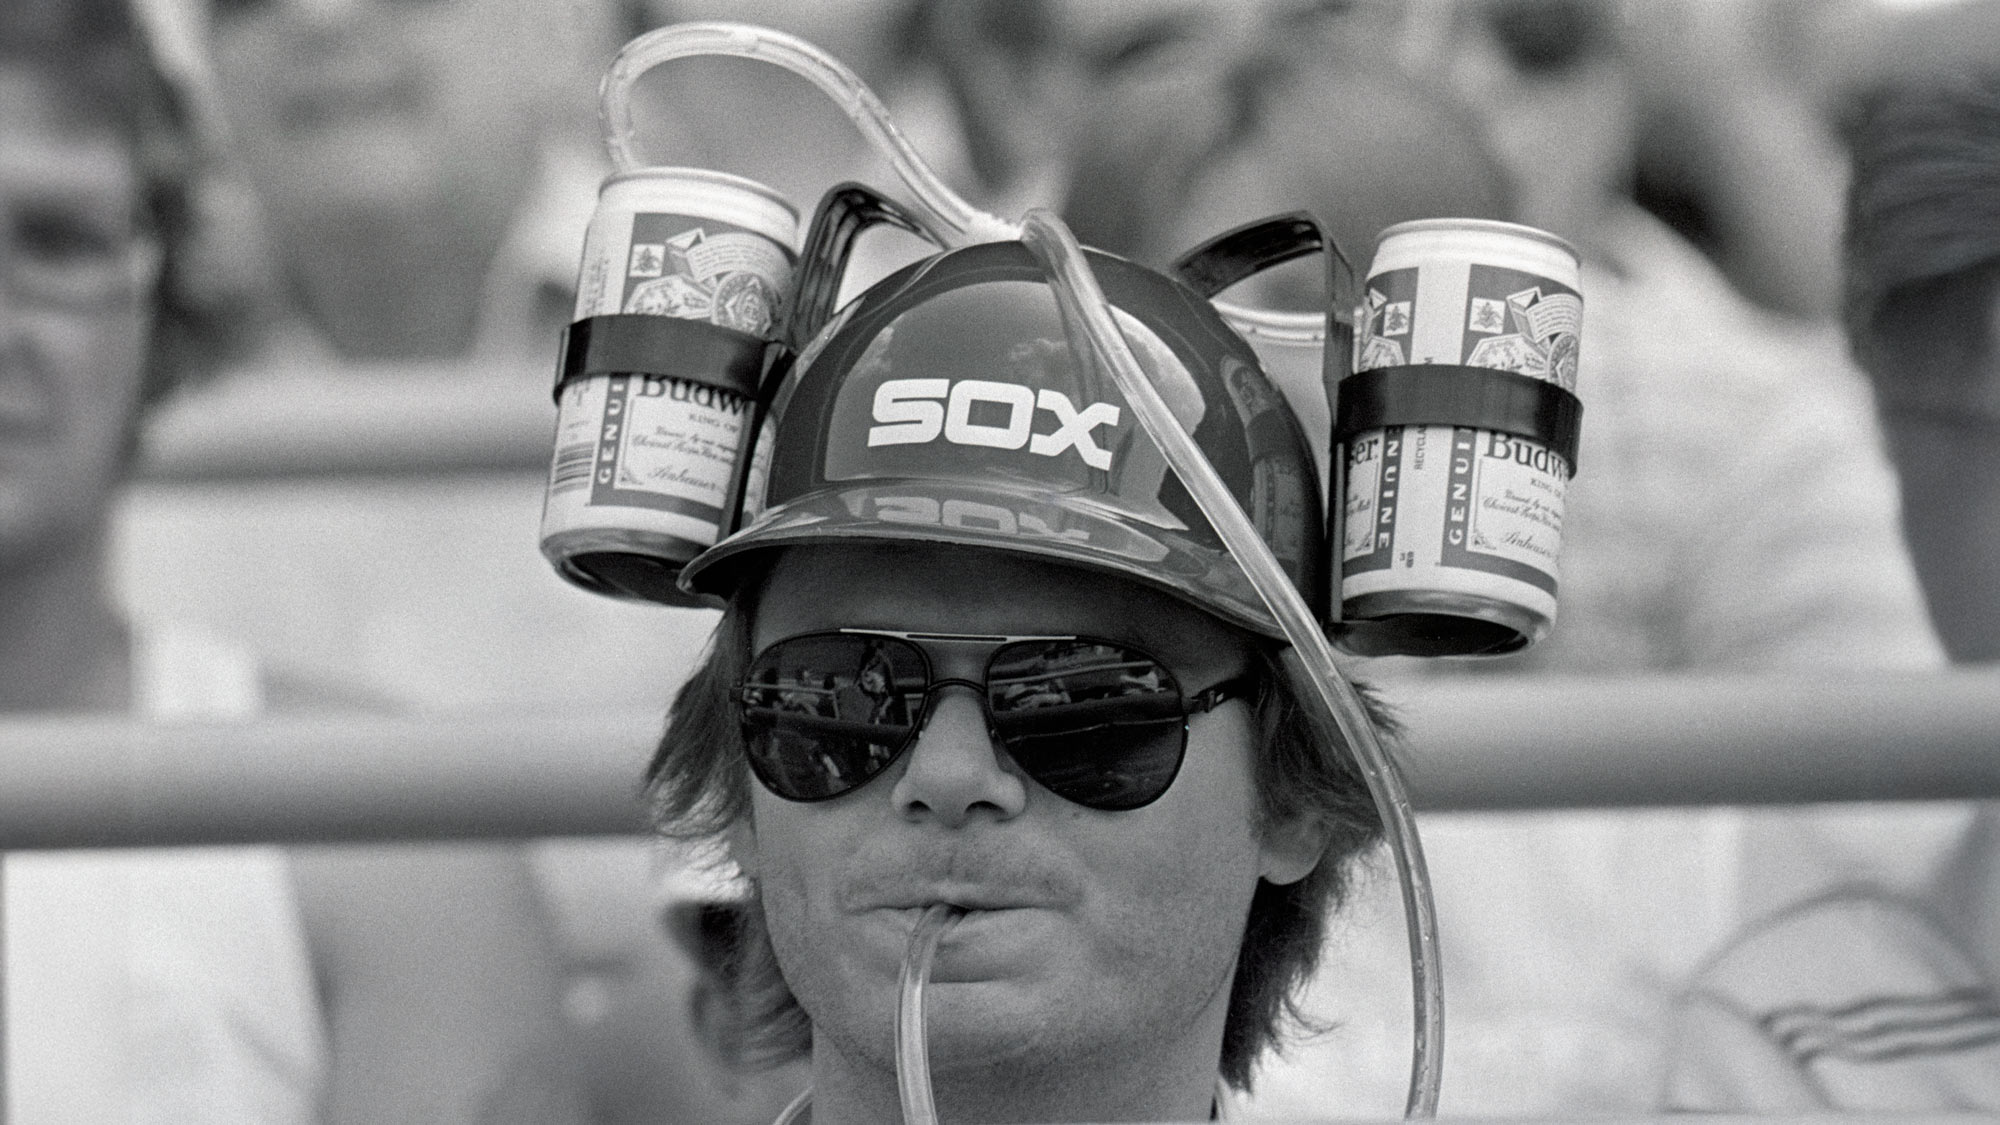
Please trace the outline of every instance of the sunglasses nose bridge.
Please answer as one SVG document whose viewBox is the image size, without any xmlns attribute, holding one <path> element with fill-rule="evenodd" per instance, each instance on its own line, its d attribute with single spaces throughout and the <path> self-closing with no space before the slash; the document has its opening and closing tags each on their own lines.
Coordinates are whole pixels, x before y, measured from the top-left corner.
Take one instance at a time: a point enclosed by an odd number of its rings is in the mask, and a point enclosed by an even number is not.
<svg viewBox="0 0 2000 1125">
<path fill-rule="evenodd" d="M 999 819 L 1009 819 L 1025 810 L 1027 787 L 998 741 L 982 685 L 972 681 L 951 678 L 934 681 L 928 689 L 925 707 L 902 757 L 904 765 L 892 792 L 892 801 L 907 817 L 932 818 L 945 827 L 963 827 L 981 807 Z M 975 698 L 946 704 L 952 697 L 943 690 L 948 687 L 967 688 Z"/>
<path fill-rule="evenodd" d="M 927 725 L 936 707 L 940 694 L 950 687 L 959 687 L 971 692 L 983 716 L 988 733 L 997 747 L 999 742 L 988 699 L 988 689 L 986 685 L 977 681 L 959 677 L 940 677 L 932 680 L 926 690 L 923 714 L 919 717 L 918 734 Z"/>
<path fill-rule="evenodd" d="M 929 694 L 934 696 L 947 687 L 956 686 L 965 688 L 973 692 L 977 697 L 984 699 L 986 692 L 986 686 L 978 681 L 960 677 L 940 677 L 932 680 L 929 686 Z"/>
</svg>

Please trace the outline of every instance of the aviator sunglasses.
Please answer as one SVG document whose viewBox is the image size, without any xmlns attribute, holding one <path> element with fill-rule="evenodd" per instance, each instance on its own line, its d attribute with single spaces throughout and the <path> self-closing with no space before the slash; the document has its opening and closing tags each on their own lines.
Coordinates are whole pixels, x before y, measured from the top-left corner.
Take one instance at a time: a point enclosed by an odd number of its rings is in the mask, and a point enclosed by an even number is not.
<svg viewBox="0 0 2000 1125">
<path fill-rule="evenodd" d="M 772 793 L 792 801 L 820 801 L 853 791 L 882 773 L 917 740 L 935 691 L 952 683 L 980 693 L 991 734 L 1026 775 L 1061 798 L 1108 812 L 1136 809 L 1158 799 L 1171 786 L 1185 754 L 1188 719 L 1232 698 L 1250 698 L 1257 683 L 1251 675 L 1233 677 L 1187 698 L 1164 662 L 1128 644 L 1083 636 L 988 636 L 847 629 L 796 636 L 775 642 L 753 657 L 736 699 L 751 770 Z M 949 647 L 986 653 L 982 682 L 934 676 L 931 653 Z"/>
</svg>

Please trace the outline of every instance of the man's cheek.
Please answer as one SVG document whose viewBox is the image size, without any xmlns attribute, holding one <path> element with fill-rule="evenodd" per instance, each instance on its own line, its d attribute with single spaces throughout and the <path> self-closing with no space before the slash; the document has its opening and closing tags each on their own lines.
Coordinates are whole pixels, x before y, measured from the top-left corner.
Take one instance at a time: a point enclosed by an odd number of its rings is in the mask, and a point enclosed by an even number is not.
<svg viewBox="0 0 2000 1125">
<path fill-rule="evenodd" d="M 1256 880 L 1253 846 L 1248 833 L 1224 827 L 1212 818 L 1181 818 L 1182 831 L 1156 834 L 1135 857 L 1139 860 L 1107 875 L 1107 898 L 1113 915 L 1102 928 L 1106 961 L 1131 963 L 1158 958 L 1162 949 L 1194 950 L 1214 944 L 1217 931 L 1238 935 Z"/>
<path fill-rule="evenodd" d="M 855 851 L 837 830 L 839 826 L 826 809 L 792 806 L 766 794 L 759 795 L 763 802 L 742 846 L 753 867 L 744 869 L 757 880 L 774 933 L 782 926 L 805 953 L 853 939 L 844 929 L 855 921 L 840 912 L 839 885 Z"/>
</svg>

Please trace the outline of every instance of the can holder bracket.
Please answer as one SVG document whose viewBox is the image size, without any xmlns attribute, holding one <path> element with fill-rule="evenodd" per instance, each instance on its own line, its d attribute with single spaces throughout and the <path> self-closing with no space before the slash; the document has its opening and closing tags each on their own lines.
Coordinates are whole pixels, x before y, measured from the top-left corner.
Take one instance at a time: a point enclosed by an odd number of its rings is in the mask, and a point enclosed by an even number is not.
<svg viewBox="0 0 2000 1125">
<path fill-rule="evenodd" d="M 755 401 L 773 352 L 783 347 L 744 332 L 717 325 L 674 317 L 629 313 L 592 316 L 574 322 L 563 329 L 554 393 L 558 398 L 564 387 L 575 380 L 601 375 L 655 375 L 715 387 Z"/>
<path fill-rule="evenodd" d="M 1210 299 L 1259 272 L 1315 252 L 1324 254 L 1327 303 L 1323 352 L 1323 379 L 1330 388 L 1346 378 L 1351 360 L 1354 310 L 1358 301 L 1353 268 L 1333 238 L 1330 229 L 1309 211 L 1296 211 L 1248 223 L 1219 234 L 1181 255 L 1170 268 L 1174 275 Z"/>
<path fill-rule="evenodd" d="M 1341 443 L 1361 432 L 1397 425 L 1449 425 L 1494 431 L 1539 442 L 1563 458 L 1567 475 L 1574 478 L 1583 408 L 1577 396 L 1557 384 L 1517 372 L 1452 364 L 1422 364 L 1382 367 L 1352 374 L 1340 382 L 1334 422 L 1334 440 Z"/>
<path fill-rule="evenodd" d="M 885 225 L 935 242 L 915 217 L 892 200 L 865 185 L 850 181 L 838 184 L 822 197 L 810 222 L 780 337 L 795 351 L 803 351 L 833 315 L 849 258 L 858 237 L 872 226 Z"/>
</svg>

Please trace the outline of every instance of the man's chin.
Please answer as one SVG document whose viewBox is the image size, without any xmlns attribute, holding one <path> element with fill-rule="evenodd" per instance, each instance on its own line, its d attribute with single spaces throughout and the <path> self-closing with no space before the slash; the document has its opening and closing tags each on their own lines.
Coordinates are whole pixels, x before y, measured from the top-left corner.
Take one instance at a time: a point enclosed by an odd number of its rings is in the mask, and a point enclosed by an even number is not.
<svg viewBox="0 0 2000 1125">
<path fill-rule="evenodd" d="M 1075 1052 L 1061 1047 L 1062 1029 L 1072 1026 L 1081 1015 L 1073 1010 L 1083 998 L 1066 994 L 1050 982 L 986 981 L 941 984 L 927 992 L 925 1020 L 932 1072 L 940 1077 L 964 1070 L 989 1077 L 1016 1067 L 1029 1072 Z"/>
</svg>

